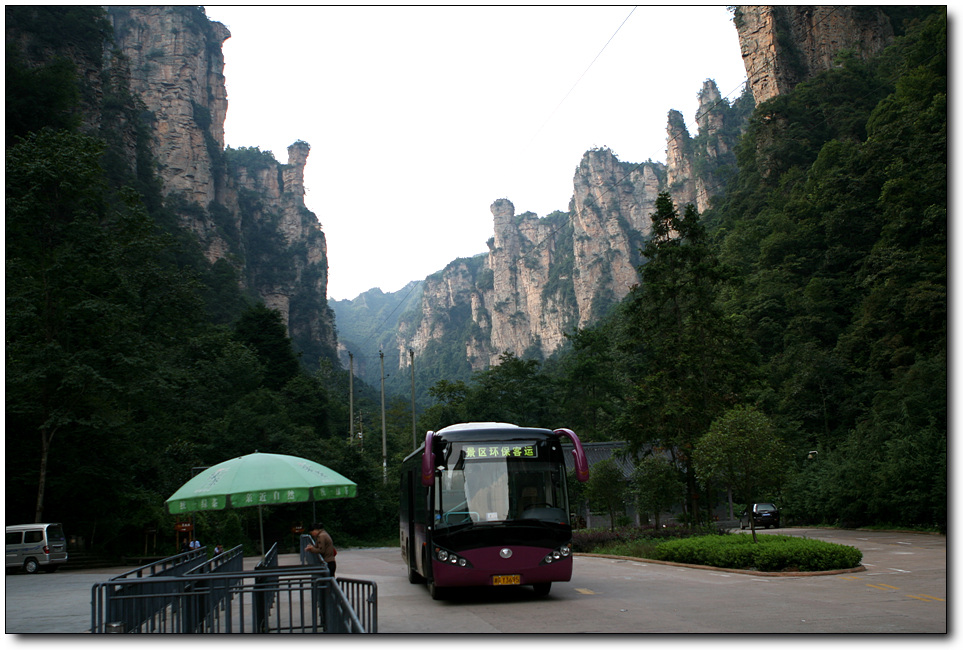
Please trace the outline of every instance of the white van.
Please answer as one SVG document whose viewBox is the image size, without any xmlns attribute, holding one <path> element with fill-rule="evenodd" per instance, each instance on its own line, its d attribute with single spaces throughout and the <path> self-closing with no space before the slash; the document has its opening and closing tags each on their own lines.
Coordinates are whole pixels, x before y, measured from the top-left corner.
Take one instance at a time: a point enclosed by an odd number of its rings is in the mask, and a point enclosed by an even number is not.
<svg viewBox="0 0 963 650">
<path fill-rule="evenodd" d="M 68 559 L 66 539 L 61 524 L 57 523 L 36 523 L 38 524 L 6 525 L 6 568 L 21 567 L 28 573 L 36 573 L 41 569 L 47 572 L 53 572 Z"/>
</svg>

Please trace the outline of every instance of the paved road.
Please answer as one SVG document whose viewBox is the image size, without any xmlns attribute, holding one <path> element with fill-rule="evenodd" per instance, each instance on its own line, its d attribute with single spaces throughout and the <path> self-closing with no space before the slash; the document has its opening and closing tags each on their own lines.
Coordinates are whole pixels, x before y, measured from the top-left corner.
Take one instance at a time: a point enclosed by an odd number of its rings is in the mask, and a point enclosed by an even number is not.
<svg viewBox="0 0 963 650">
<path fill-rule="evenodd" d="M 504 587 L 458 592 L 448 601 L 432 601 L 423 585 L 410 585 L 397 548 L 342 550 L 338 557 L 338 575 L 377 582 L 380 633 L 488 632 L 521 633 L 946 633 L 946 538 L 941 536 L 828 529 L 792 528 L 759 532 L 799 535 L 855 546 L 863 551 L 865 572 L 810 577 L 770 577 L 607 558 L 576 556 L 573 581 L 555 584 L 549 597 L 539 599 L 526 587 Z M 62 572 L 30 576 L 11 573 L 6 576 L 6 632 L 84 632 L 90 628 L 90 586 L 124 570 Z M 281 556 L 281 564 L 297 564 L 297 556 Z M 245 560 L 253 567 L 258 558 Z"/>
</svg>

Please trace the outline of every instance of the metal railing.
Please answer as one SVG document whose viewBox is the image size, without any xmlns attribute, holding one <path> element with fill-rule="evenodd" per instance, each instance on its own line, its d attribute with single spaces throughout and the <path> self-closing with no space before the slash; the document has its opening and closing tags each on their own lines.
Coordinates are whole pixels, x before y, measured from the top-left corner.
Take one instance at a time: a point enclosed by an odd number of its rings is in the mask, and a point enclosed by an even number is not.
<svg viewBox="0 0 963 650">
<path fill-rule="evenodd" d="M 377 633 L 378 612 L 377 607 L 377 583 L 340 577 L 335 579 L 344 599 L 332 599 L 334 605 L 339 606 L 342 602 L 351 604 L 351 613 L 338 611 L 330 620 L 335 621 L 333 628 L 341 622 L 351 621 L 352 629 L 332 629 L 331 632 L 350 633 L 366 632 Z"/>
<path fill-rule="evenodd" d="M 146 625 L 146 631 L 151 632 L 159 625 L 163 626 L 166 613 L 174 601 L 168 586 L 163 586 L 146 578 L 173 577 L 182 576 L 203 565 L 207 558 L 205 548 L 200 548 L 163 559 L 118 575 L 109 580 L 116 585 L 111 590 L 113 598 L 104 603 L 106 610 L 104 614 L 109 621 L 121 621 L 126 628 L 139 628 Z M 181 582 L 176 585 L 185 588 L 187 583 Z M 96 610 L 92 605 L 92 617 L 96 616 Z"/>
<path fill-rule="evenodd" d="M 254 596 L 255 601 L 253 613 L 255 617 L 254 627 L 257 631 L 262 632 L 267 631 L 269 614 L 273 607 L 278 593 L 278 577 L 264 572 L 278 568 L 278 548 L 276 542 L 255 567 L 255 572 L 262 572 L 254 578 L 255 585 Z"/>
<path fill-rule="evenodd" d="M 207 560 L 206 546 L 165 558 L 161 560 L 139 567 L 113 577 L 112 580 L 120 579 L 167 575 L 181 575 Z"/>
<path fill-rule="evenodd" d="M 235 558 L 220 560 L 215 558 L 189 574 L 117 578 L 92 586 L 92 633 L 118 632 L 143 633 L 377 633 L 377 585 L 373 582 L 330 577 L 325 567 L 268 567 L 251 571 L 238 571 L 231 569 Z"/>
<path fill-rule="evenodd" d="M 314 539 L 308 534 L 302 534 L 299 539 L 300 545 L 300 560 L 302 565 L 309 565 L 316 566 L 325 564 L 323 559 L 319 554 L 306 551 L 306 547 L 314 544 Z"/>
<path fill-rule="evenodd" d="M 230 604 L 230 589 L 238 587 L 239 579 L 225 579 L 222 581 L 212 581 L 208 590 L 200 589 L 191 602 L 189 608 L 185 610 L 183 627 L 187 630 L 196 630 L 202 619 L 213 624 L 218 611 Z M 243 572 L 243 545 L 239 545 L 234 548 L 218 555 L 186 572 L 183 576 L 214 575 L 223 575 L 229 573 Z M 192 582 L 185 587 L 185 593 L 194 591 L 198 586 Z"/>
</svg>

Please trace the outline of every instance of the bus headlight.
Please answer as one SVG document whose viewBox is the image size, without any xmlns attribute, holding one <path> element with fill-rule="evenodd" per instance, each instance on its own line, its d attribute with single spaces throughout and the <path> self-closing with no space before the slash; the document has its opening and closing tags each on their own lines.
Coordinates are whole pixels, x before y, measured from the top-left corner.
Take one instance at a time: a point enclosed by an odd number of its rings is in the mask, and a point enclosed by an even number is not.
<svg viewBox="0 0 963 650">
<path fill-rule="evenodd" d="M 473 568 L 473 565 L 466 559 L 454 553 L 438 547 L 435 547 L 435 556 L 437 560 L 446 564 L 453 565 L 465 568 Z"/>
<path fill-rule="evenodd" d="M 553 550 L 544 557 L 541 564 L 549 564 L 570 557 L 571 553 L 571 547 L 568 545 L 564 545 Z"/>
</svg>

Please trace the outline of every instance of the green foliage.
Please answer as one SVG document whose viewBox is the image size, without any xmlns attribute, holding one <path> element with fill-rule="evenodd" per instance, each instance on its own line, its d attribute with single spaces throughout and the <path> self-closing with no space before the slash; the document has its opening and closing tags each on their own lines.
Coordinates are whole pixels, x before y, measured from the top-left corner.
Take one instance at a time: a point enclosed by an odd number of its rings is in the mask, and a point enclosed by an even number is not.
<svg viewBox="0 0 963 650">
<path fill-rule="evenodd" d="M 299 373 L 298 361 L 286 333 L 286 327 L 280 312 L 268 308 L 263 305 L 257 305 L 245 311 L 235 325 L 234 329 L 237 340 L 254 351 L 265 368 L 264 382 L 267 387 L 277 391 Z"/>
<path fill-rule="evenodd" d="M 175 196 L 162 197 L 148 145 L 142 105 L 121 84 L 105 83 L 103 105 L 84 104 L 83 110 L 99 111 L 97 133 L 80 133 L 77 97 L 93 97 L 74 72 L 75 60 L 27 61 L 27 56 L 8 49 L 7 121 L 8 139 L 5 181 L 6 342 L 5 374 L 8 459 L 5 480 L 7 520 L 61 520 L 69 532 L 106 553 L 143 552 L 142 531 L 150 526 L 158 531 L 158 550 L 174 550 L 172 523 L 163 501 L 191 476 L 191 467 L 207 466 L 254 450 L 299 455 L 333 466 L 359 484 L 358 512 L 341 502 L 335 531 L 357 540 L 391 533 L 397 481 L 383 482 L 380 449 L 363 449 L 333 432 L 347 431 L 346 373 L 329 369 L 310 377 L 300 367 L 276 312 L 248 304 L 228 259 L 208 266 L 192 234 L 179 227 L 179 215 L 204 215 L 204 208 Z M 240 510 L 197 517 L 205 541 L 249 545 L 257 536 L 257 512 Z M 101 8 L 7 8 L 8 32 L 31 25 L 41 32 L 22 39 L 30 47 L 59 31 L 59 24 L 25 21 L 17 12 L 102 13 Z M 290 521 L 313 519 L 308 505 L 265 513 L 268 539 L 288 539 Z M 209 208 L 230 241 L 231 233 L 221 205 Z M 388 434 L 392 460 L 402 454 L 403 446 L 393 431 Z M 133 143 L 137 169 L 127 166 L 126 143 Z M 71 39 L 60 39 L 72 55 Z"/>
<path fill-rule="evenodd" d="M 623 378 L 617 372 L 616 356 L 617 352 L 612 329 L 601 324 L 593 328 L 578 329 L 567 336 L 571 346 L 570 351 L 559 360 L 554 369 L 557 376 L 558 411 L 566 426 L 594 441 L 610 440 L 616 437 L 615 429 L 617 416 L 623 406 Z"/>
<path fill-rule="evenodd" d="M 34 67 L 27 66 L 15 44 L 7 43 L 6 50 L 5 69 L 6 97 L 5 101 L 6 115 L 5 129 L 7 146 L 11 145 L 15 136 L 22 136 L 47 126 L 57 129 L 72 129 L 80 125 L 79 95 L 73 63 L 65 59 L 56 59 L 45 65 Z"/>
<path fill-rule="evenodd" d="M 694 528 L 672 524 L 659 527 L 647 526 L 621 526 L 614 529 L 582 529 L 573 532 L 573 551 L 581 553 L 598 553 L 636 555 L 636 553 L 619 553 L 620 550 L 647 548 L 651 550 L 659 541 L 697 536 L 728 534 L 713 527 Z M 639 557 L 649 557 L 647 554 Z"/>
<path fill-rule="evenodd" d="M 261 151 L 259 147 L 227 147 L 224 151 L 224 155 L 231 177 L 237 177 L 242 167 L 250 174 L 255 174 L 262 171 L 269 170 L 273 171 L 278 169 L 279 164 L 271 151 Z M 211 118 L 208 113 L 207 120 Z"/>
<path fill-rule="evenodd" d="M 682 474 L 674 464 L 662 455 L 652 454 L 645 457 L 636 464 L 630 483 L 631 489 L 639 511 L 653 514 L 656 528 L 659 528 L 661 513 L 681 503 L 684 499 L 684 484 Z"/>
<path fill-rule="evenodd" d="M 640 268 L 642 283 L 631 293 L 627 307 L 622 346 L 628 362 L 626 373 L 632 383 L 628 407 L 622 417 L 622 429 L 633 450 L 639 450 L 647 443 L 671 450 L 685 469 L 691 512 L 695 512 L 691 499 L 696 490 L 691 458 L 692 445 L 707 431 L 711 421 L 733 401 L 749 375 L 747 354 L 751 349 L 741 331 L 739 319 L 724 313 L 720 297 L 731 272 L 718 261 L 695 209 L 690 205 L 679 215 L 667 193 L 659 196 L 652 219 L 652 235 L 642 252 L 648 263 Z"/>
<path fill-rule="evenodd" d="M 785 446 L 774 433 L 769 417 L 754 409 L 737 405 L 712 423 L 708 432 L 697 442 L 693 451 L 693 459 L 697 474 L 703 482 L 718 479 L 728 487 L 733 489 L 749 503 L 754 503 L 762 490 L 778 487 L 786 473 L 788 461 Z"/>
<path fill-rule="evenodd" d="M 613 531 L 616 526 L 616 515 L 624 512 L 627 489 L 626 481 L 618 464 L 612 458 L 599 462 L 592 466 L 590 477 L 585 490 L 585 495 L 589 502 L 595 510 L 608 513 L 610 518 L 610 527 Z"/>
<path fill-rule="evenodd" d="M 112 40 L 113 33 L 102 6 L 6 5 L 5 10 L 5 26 L 9 33 L 30 34 L 27 55 L 39 57 L 47 50 L 76 53 L 87 59 L 95 66 L 99 66 L 105 44 Z"/>
<path fill-rule="evenodd" d="M 816 540 L 790 536 L 768 535 L 760 536 L 758 543 L 754 543 L 752 537 L 745 535 L 728 535 L 724 536 L 708 536 L 664 541 L 657 545 L 650 559 L 736 569 L 747 569 L 770 572 L 787 571 L 821 571 L 857 568 L 862 560 L 862 553 L 857 548 Z"/>
<path fill-rule="evenodd" d="M 496 367 L 472 374 L 464 349 L 480 335 L 466 302 L 445 317 L 446 334 L 416 360 L 417 386 L 436 402 L 422 413 L 420 431 L 479 418 L 575 429 L 584 440 L 626 439 L 638 449 L 658 443 L 686 473 L 686 519 L 697 520 L 694 496 L 700 491 L 693 465 L 693 446 L 733 405 L 750 404 L 769 416 L 774 434 L 792 450 L 788 477 L 778 501 L 795 522 L 947 527 L 947 301 L 946 10 L 941 7 L 886 9 L 899 20 L 897 42 L 871 63 L 841 55 L 834 69 L 757 108 L 746 126 L 752 100 L 746 93 L 726 113 L 727 137 L 746 129 L 733 160 L 709 171 L 726 184 L 726 192 L 701 216 L 659 197 L 653 237 L 643 248 L 642 286 L 594 327 L 573 332 L 562 356 L 546 360 L 506 355 Z M 162 193 L 149 146 L 151 117 L 122 84 L 104 80 L 100 96 L 75 71 L 97 67 L 111 35 L 101 7 L 6 7 L 7 51 L 5 218 L 7 458 L 5 482 L 8 519 L 54 518 L 102 549 L 139 545 L 142 528 L 156 525 L 164 544 L 173 540 L 163 502 L 197 468 L 255 449 L 305 456 L 342 472 L 360 484 L 358 500 L 273 509 L 266 519 L 269 537 L 288 540 L 290 522 L 324 517 L 341 540 L 390 537 L 397 517 L 397 465 L 412 446 L 407 400 L 389 400 L 386 422 L 387 478 L 382 466 L 378 393 L 361 383 L 355 408 L 365 436 L 348 441 L 347 376 L 307 340 L 297 344 L 316 374 L 305 374 L 276 318 L 237 286 L 289 280 L 288 250 L 260 196 L 241 190 L 241 228 L 216 204 L 205 207 Z M 210 216 L 227 242 L 262 268 L 259 276 L 239 278 L 230 258 L 209 266 L 192 234 L 178 226 L 182 215 Z M 545 290 L 564 302 L 571 299 L 571 236 L 560 212 L 553 263 Z M 419 318 L 409 307 L 420 291 L 358 310 L 357 320 L 413 330 Z M 257 537 L 257 513 L 238 511 L 201 522 L 210 535 L 247 544 Z M 255 148 L 224 151 L 225 171 L 281 171 L 272 154 Z M 480 257 L 458 261 L 479 286 L 493 282 Z M 291 300 L 320 314 L 328 307 L 307 292 Z M 407 392 L 409 376 L 393 371 L 388 380 Z M 370 328 L 348 342 L 381 337 L 386 331 Z M 200 29 L 208 26 L 201 8 L 190 9 Z M 751 561 L 774 566 L 791 561 L 765 557 Z M 80 133 L 82 123 L 101 124 L 96 133 Z M 306 269 L 308 281 L 320 280 L 323 269 Z M 210 117 L 199 108 L 194 116 L 202 127 Z M 292 323 L 292 331 L 313 331 L 308 323 Z"/>
</svg>

